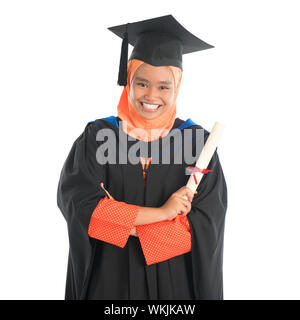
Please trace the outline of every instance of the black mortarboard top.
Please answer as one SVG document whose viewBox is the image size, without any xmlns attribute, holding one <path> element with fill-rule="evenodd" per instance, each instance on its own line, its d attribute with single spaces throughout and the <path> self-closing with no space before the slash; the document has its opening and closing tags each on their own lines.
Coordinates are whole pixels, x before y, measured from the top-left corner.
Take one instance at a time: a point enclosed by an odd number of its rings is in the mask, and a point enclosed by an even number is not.
<svg viewBox="0 0 300 320">
<path fill-rule="evenodd" d="M 120 62 L 118 84 L 123 86 L 127 85 L 128 44 L 134 46 L 132 53 L 129 59 L 138 59 L 155 66 L 165 66 L 170 65 L 178 67 L 182 69 L 182 54 L 185 54 L 211 48 L 213 47 L 195 36 L 187 30 L 171 15 L 168 15 L 160 17 L 141 21 L 133 23 L 129 23 L 109 28 L 108 29 L 123 39 Z"/>
</svg>

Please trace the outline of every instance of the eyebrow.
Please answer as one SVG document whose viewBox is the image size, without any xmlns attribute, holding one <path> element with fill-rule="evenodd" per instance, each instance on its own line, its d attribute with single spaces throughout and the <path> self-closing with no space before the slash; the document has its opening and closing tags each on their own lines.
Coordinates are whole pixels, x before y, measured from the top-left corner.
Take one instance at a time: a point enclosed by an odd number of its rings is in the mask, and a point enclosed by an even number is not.
<svg viewBox="0 0 300 320">
<path fill-rule="evenodd" d="M 141 81 L 149 83 L 149 80 L 139 77 L 134 78 L 138 81 Z M 170 85 L 173 83 L 170 81 L 160 81 L 157 83 L 161 84 L 165 84 Z"/>
</svg>

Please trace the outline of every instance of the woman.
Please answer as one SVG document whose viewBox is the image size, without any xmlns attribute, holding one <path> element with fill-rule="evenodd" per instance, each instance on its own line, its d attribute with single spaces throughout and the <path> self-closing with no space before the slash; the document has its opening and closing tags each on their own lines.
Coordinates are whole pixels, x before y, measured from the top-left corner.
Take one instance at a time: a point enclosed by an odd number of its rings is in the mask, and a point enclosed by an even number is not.
<svg viewBox="0 0 300 320">
<path fill-rule="evenodd" d="M 186 173 L 187 164 L 185 156 L 178 162 L 178 155 L 183 156 L 186 144 L 190 144 L 189 153 L 198 154 L 196 132 L 200 128 L 206 139 L 209 133 L 189 119 L 184 121 L 176 117 L 176 101 L 182 77 L 181 55 L 190 43 L 185 41 L 187 33 L 171 15 L 132 24 L 110 28 L 113 32 L 122 30 L 123 44 L 118 83 L 125 86 L 118 105 L 118 116 L 99 119 L 87 125 L 84 131 L 74 143 L 62 170 L 58 190 L 58 205 L 67 220 L 70 246 L 65 299 L 116 299 L 120 300 L 207 299 L 223 299 L 222 266 L 224 227 L 227 204 L 227 189 L 221 166 L 216 151 L 208 167 L 213 171 L 203 177 L 195 195 L 185 186 L 189 177 Z M 128 63 L 125 52 L 127 39 L 135 45 Z M 199 40 L 191 39 L 201 46 L 193 51 L 212 47 Z M 192 140 L 184 140 L 184 129 L 190 129 Z M 167 162 L 162 161 L 167 154 Z"/>
</svg>

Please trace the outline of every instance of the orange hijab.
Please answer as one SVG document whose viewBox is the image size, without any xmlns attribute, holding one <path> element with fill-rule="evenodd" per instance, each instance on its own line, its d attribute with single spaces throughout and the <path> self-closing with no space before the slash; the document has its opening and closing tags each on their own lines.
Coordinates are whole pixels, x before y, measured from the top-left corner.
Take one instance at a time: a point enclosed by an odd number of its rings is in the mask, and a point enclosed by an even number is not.
<svg viewBox="0 0 300 320">
<path fill-rule="evenodd" d="M 123 89 L 118 106 L 118 117 L 127 123 L 122 127 L 123 131 L 137 139 L 148 142 L 167 135 L 173 126 L 176 116 L 176 101 L 182 77 L 182 71 L 180 68 L 172 66 L 168 66 L 173 75 L 175 83 L 175 92 L 173 105 L 158 118 L 154 119 L 144 119 L 136 112 L 129 99 L 130 93 L 130 86 L 136 70 L 145 62 L 137 59 L 133 59 L 128 62 L 127 81 L 127 86 Z M 144 130 L 137 130 L 140 128 Z"/>
</svg>

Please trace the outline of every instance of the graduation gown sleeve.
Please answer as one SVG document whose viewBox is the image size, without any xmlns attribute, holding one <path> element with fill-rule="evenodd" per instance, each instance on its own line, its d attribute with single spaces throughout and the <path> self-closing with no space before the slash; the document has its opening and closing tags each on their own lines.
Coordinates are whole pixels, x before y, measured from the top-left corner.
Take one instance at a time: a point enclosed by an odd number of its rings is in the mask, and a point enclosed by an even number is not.
<svg viewBox="0 0 300 320">
<path fill-rule="evenodd" d="M 224 176 L 218 155 L 216 150 L 209 164 L 208 169 L 214 170 L 204 175 L 197 189 L 198 193 L 194 197 L 192 203 L 192 208 L 187 217 L 189 221 L 192 243 L 192 257 L 194 285 L 196 299 L 219 300 L 223 300 L 223 271 L 222 271 L 225 216 L 227 208 L 227 188 Z"/>
<path fill-rule="evenodd" d="M 66 291 L 65 299 L 80 299 L 83 293 L 92 263 L 93 249 L 93 242 L 89 236 L 88 231 L 91 215 L 101 199 L 107 195 L 99 184 L 106 181 L 105 166 L 101 166 L 97 163 L 95 155 L 97 145 L 94 131 L 92 125 L 86 127 L 84 131 L 75 141 L 63 166 L 59 181 L 57 195 L 57 203 L 67 223 L 70 247 L 69 254 Z"/>
</svg>

